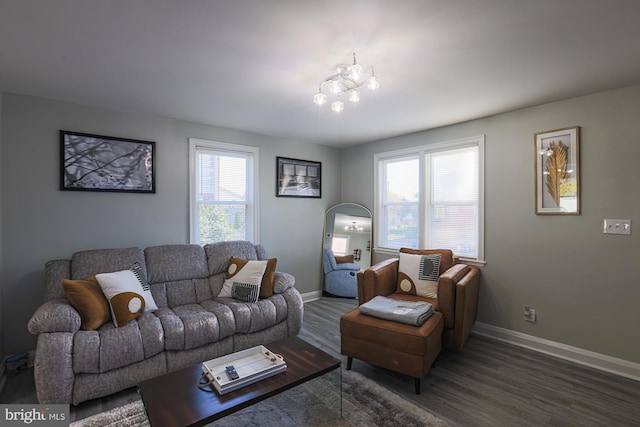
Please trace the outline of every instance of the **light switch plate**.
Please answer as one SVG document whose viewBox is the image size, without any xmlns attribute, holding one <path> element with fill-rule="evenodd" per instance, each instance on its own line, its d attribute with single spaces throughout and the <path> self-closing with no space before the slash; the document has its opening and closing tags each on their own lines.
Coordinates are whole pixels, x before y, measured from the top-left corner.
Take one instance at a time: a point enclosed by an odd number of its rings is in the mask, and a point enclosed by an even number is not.
<svg viewBox="0 0 640 427">
<path fill-rule="evenodd" d="M 608 234 L 614 234 L 631 235 L 631 220 L 623 219 L 604 219 L 603 233 Z"/>
</svg>

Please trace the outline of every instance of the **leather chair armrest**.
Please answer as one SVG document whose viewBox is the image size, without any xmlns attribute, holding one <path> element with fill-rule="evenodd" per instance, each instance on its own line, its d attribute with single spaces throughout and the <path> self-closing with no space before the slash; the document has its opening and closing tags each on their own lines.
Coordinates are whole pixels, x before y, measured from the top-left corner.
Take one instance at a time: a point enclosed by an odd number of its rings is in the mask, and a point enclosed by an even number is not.
<svg viewBox="0 0 640 427">
<path fill-rule="evenodd" d="M 461 350 L 463 345 L 467 338 L 476 320 L 478 308 L 479 292 L 480 270 L 475 267 L 469 267 L 469 271 L 456 282 L 456 317 L 455 322 L 458 336 L 454 336 L 454 349 Z"/>
<path fill-rule="evenodd" d="M 478 284 L 480 280 L 480 270 L 465 264 L 456 264 L 440 275 L 438 283 L 438 308 L 444 317 L 444 327 L 450 329 L 459 327 L 459 322 L 467 323 L 467 317 L 473 317 L 472 323 L 476 319 L 477 307 Z M 475 311 L 468 307 L 469 303 L 468 298 L 475 294 L 476 296 Z"/>
<path fill-rule="evenodd" d="M 379 295 L 386 296 L 395 292 L 397 285 L 399 258 L 390 258 L 374 265 L 358 273 L 357 279 L 358 283 L 358 301 L 360 305 Z"/>
</svg>

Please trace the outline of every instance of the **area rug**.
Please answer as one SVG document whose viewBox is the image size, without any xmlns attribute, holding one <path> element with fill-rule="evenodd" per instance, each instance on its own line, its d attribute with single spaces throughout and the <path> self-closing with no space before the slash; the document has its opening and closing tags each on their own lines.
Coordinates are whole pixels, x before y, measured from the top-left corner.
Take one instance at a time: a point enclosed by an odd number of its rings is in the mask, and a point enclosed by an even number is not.
<svg viewBox="0 0 640 427">
<path fill-rule="evenodd" d="M 211 426 L 233 427 L 248 426 L 368 426 L 447 426 L 448 423 L 396 394 L 380 386 L 357 372 L 342 370 L 342 418 L 340 414 L 340 389 L 337 384 L 338 372 L 326 375 L 284 392 L 216 421 Z M 74 422 L 70 427 L 149 427 L 150 425 L 140 400 L 119 408 Z"/>
</svg>

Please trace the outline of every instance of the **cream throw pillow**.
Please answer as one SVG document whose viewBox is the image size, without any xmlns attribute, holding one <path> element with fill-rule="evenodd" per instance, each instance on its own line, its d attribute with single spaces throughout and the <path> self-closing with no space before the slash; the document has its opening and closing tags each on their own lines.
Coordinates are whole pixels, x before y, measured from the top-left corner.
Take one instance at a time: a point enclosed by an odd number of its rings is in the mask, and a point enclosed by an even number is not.
<svg viewBox="0 0 640 427">
<path fill-rule="evenodd" d="M 150 291 L 145 279 L 141 275 L 139 270 L 134 273 L 133 268 L 140 268 L 136 266 L 131 269 L 110 273 L 97 274 L 96 277 L 105 296 L 109 302 L 114 323 L 116 327 L 124 326 L 144 312 L 157 310 L 157 306 Z"/>
<path fill-rule="evenodd" d="M 267 260 L 261 261 L 247 260 L 231 257 L 230 260 L 225 282 L 224 283 L 221 291 L 218 295 L 218 297 L 233 297 L 232 291 L 234 282 L 241 284 L 260 286 L 264 274 L 267 267 L 268 262 Z"/>
<path fill-rule="evenodd" d="M 420 255 L 410 254 L 400 252 L 399 257 L 399 266 L 397 286 L 396 292 L 401 293 L 432 298 L 437 298 L 438 285 L 440 262 L 441 254 Z"/>
</svg>

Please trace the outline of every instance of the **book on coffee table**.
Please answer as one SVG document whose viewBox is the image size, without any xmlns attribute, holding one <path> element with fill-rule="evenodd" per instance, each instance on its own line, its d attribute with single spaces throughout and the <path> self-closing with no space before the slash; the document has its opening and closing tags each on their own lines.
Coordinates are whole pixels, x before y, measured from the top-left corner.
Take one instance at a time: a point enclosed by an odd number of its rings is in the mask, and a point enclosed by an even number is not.
<svg viewBox="0 0 640 427">
<path fill-rule="evenodd" d="M 285 371 L 287 366 L 282 356 L 276 354 L 272 352 L 265 347 L 261 345 L 203 362 L 202 367 L 203 374 L 219 394 L 223 395 L 232 391 L 275 375 Z M 237 373 L 238 378 L 233 379 L 228 375 L 227 367 L 233 367 Z"/>
</svg>

